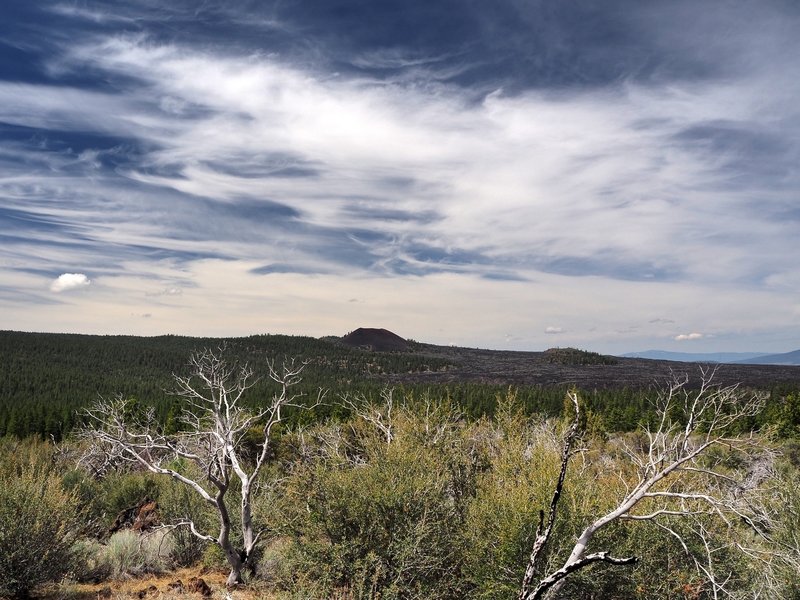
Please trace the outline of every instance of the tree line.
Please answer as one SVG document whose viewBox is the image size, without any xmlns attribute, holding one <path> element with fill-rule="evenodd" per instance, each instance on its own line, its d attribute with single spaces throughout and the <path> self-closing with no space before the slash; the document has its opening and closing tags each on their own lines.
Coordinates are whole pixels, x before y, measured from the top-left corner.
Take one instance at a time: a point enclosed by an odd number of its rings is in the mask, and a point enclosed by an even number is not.
<svg viewBox="0 0 800 600">
<path fill-rule="evenodd" d="M 98 399 L 119 395 L 153 409 L 159 422 L 174 424 L 181 407 L 176 398 L 168 393 L 173 383 L 173 375 L 186 369 L 187 357 L 196 350 L 226 344 L 230 357 L 261 369 L 268 357 L 302 357 L 308 362 L 299 391 L 310 398 L 322 387 L 333 397 L 346 391 L 377 398 L 386 385 L 385 376 L 445 370 L 453 366 L 447 359 L 412 350 L 408 352 L 377 353 L 344 346 L 335 338 L 318 339 L 304 336 L 262 335 L 227 339 L 169 336 L 149 337 L 30 333 L 0 331 L 0 436 L 9 435 L 21 438 L 33 435 L 58 441 L 82 424 L 76 413 Z M 621 387 L 608 389 L 580 389 L 589 425 L 599 432 L 628 432 L 653 419 L 654 388 Z M 498 399 L 508 393 L 508 385 L 465 382 L 435 384 L 407 382 L 397 384 L 398 392 L 409 399 L 430 396 L 451 399 L 470 420 L 495 414 Z M 748 422 L 747 426 L 775 426 L 787 436 L 800 429 L 800 387 L 782 384 L 770 387 L 764 410 Z M 513 390 L 526 415 L 560 416 L 567 386 L 518 385 Z M 348 411 L 335 403 L 327 403 L 311 411 L 291 411 L 286 420 L 291 425 L 349 415 Z M 595 364 L 614 359 L 572 349 L 557 349 L 546 354 L 549 360 Z M 274 390 L 270 381 L 262 380 L 256 383 L 252 399 L 268 397 Z"/>
</svg>

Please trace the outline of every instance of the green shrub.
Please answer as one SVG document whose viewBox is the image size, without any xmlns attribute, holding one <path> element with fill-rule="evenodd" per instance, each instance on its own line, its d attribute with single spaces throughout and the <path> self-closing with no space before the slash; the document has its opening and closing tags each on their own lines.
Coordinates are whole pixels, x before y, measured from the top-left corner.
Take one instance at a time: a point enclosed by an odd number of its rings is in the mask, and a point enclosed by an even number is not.
<svg viewBox="0 0 800 600">
<path fill-rule="evenodd" d="M 84 511 L 85 519 L 83 529 L 85 534 L 104 539 L 118 515 L 123 511 L 136 506 L 147 497 L 158 501 L 160 490 L 157 478 L 149 473 L 137 471 L 113 472 L 97 480 L 81 468 L 69 468 L 62 473 L 63 486 L 76 494 Z"/>
<path fill-rule="evenodd" d="M 475 433 L 492 440 L 489 456 L 490 466 L 479 478 L 475 497 L 470 504 L 466 522 L 461 534 L 464 547 L 465 576 L 473 589 L 471 597 L 497 600 L 514 597 L 518 591 L 534 541 L 540 510 L 549 506 L 560 463 L 560 446 L 557 439 L 549 435 L 549 427 L 542 423 L 531 423 L 512 407 L 501 408 L 495 423 L 485 425 L 485 431 Z M 565 488 L 551 541 L 546 549 L 548 555 L 557 555 L 572 533 L 569 527 L 571 516 L 580 510 L 582 485 L 572 486 L 571 482 Z"/>
<path fill-rule="evenodd" d="M 135 506 L 146 498 L 159 500 L 159 486 L 155 475 L 148 472 L 122 472 L 120 473 L 113 473 L 103 478 L 101 483 L 102 487 L 101 495 L 103 500 L 103 507 L 107 523 L 109 527 L 120 512 Z"/>
<path fill-rule="evenodd" d="M 800 600 L 800 582 L 797 565 L 800 560 L 800 468 L 787 457 L 778 463 L 776 476 L 771 486 L 770 509 L 775 516 L 773 540 L 780 547 L 783 558 L 772 561 L 766 572 L 773 581 L 773 596 L 793 600 Z M 791 450 L 796 444 L 787 444 L 787 449 Z M 762 566 L 761 571 L 765 570 Z"/>
<path fill-rule="evenodd" d="M 351 431 L 355 437 L 337 445 L 343 453 L 331 456 L 321 449 L 315 460 L 298 470 L 289 485 L 286 514 L 293 543 L 286 545 L 284 558 L 272 553 L 273 562 L 289 561 L 292 568 L 281 567 L 302 582 L 314 582 L 318 589 L 304 592 L 315 597 L 328 597 L 337 590 L 345 590 L 351 598 L 449 598 L 459 596 L 461 559 L 456 541 L 462 525 L 469 476 L 462 476 L 459 446 L 462 440 L 457 428 L 443 429 L 434 443 L 432 435 L 422 435 L 425 422 L 399 410 L 395 417 L 396 430 L 393 440 L 388 445 L 384 436 L 362 423 L 355 423 Z"/>
<path fill-rule="evenodd" d="M 181 483 L 168 478 L 161 477 L 158 481 L 158 495 L 159 513 L 164 523 L 171 523 L 188 520 L 194 522 L 199 530 L 213 532 L 218 526 L 218 517 L 214 509 L 193 490 Z M 172 552 L 172 558 L 178 566 L 190 566 L 201 560 L 209 544 L 195 536 L 188 527 L 183 526 L 175 529 L 171 532 Z M 192 477 L 194 473 L 186 473 Z"/>
<path fill-rule="evenodd" d="M 115 533 L 107 540 L 102 552 L 102 556 L 109 568 L 109 576 L 115 580 L 129 575 L 144 573 L 144 559 L 141 552 L 139 535 L 129 530 L 122 530 Z"/>
<path fill-rule="evenodd" d="M 211 570 L 223 570 L 229 567 L 229 564 L 222 549 L 216 544 L 208 544 L 203 551 L 201 558 L 201 562 L 204 568 Z"/>
<path fill-rule="evenodd" d="M 290 581 L 294 575 L 291 563 L 287 558 L 292 544 L 291 538 L 287 537 L 280 537 L 271 540 L 265 543 L 259 554 L 255 574 L 257 578 L 270 583 L 275 583 L 283 581 Z"/>
<path fill-rule="evenodd" d="M 58 580 L 69 571 L 77 527 L 77 504 L 73 495 L 63 490 L 59 476 L 41 470 L 35 461 L 30 460 L 25 464 L 5 462 L 0 470 L 0 595 L 15 597 L 25 597 L 39 584 Z"/>
</svg>

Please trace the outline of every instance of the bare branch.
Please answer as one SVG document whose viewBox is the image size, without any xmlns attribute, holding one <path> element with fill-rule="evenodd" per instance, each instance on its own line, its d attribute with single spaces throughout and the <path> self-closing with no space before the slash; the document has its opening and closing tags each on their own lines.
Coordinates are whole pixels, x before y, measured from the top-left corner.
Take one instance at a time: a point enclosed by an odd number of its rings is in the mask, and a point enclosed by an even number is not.
<svg viewBox="0 0 800 600">
<path fill-rule="evenodd" d="M 539 557 L 544 547 L 550 538 L 555 520 L 559 501 L 561 496 L 569 462 L 572 455 L 572 446 L 577 435 L 580 419 L 580 410 L 577 392 L 569 392 L 568 397 L 572 403 L 575 414 L 573 421 L 566 433 L 565 432 L 561 458 L 561 467 L 551 500 L 546 525 L 544 523 L 544 512 L 540 510 L 539 515 L 539 522 L 533 547 L 523 579 L 519 599 L 526 600 L 532 597 L 530 590 Z M 555 579 L 553 584 L 559 580 Z"/>
<path fill-rule="evenodd" d="M 306 363 L 291 360 L 278 367 L 271 361 L 267 362 L 268 377 L 281 387 L 264 409 L 250 413 L 242 405 L 243 396 L 259 381 L 251 367 L 227 362 L 224 346 L 215 350 L 207 349 L 194 354 L 189 358 L 189 376 L 174 375 L 176 389 L 171 393 L 180 399 L 182 406 L 181 421 L 188 430 L 171 436 L 165 435 L 158 426 L 152 408 L 137 416 L 130 403 L 119 397 L 108 401 L 101 398 L 96 405 L 84 412 L 88 425 L 80 434 L 92 444 L 84 462 L 91 464 L 98 475 L 127 462 L 137 464 L 153 473 L 168 476 L 190 488 L 216 509 L 220 520 L 220 531 L 214 536 L 198 530 L 192 520 L 182 520 L 175 524 L 188 527 L 198 538 L 218 544 L 224 552 L 231 566 L 228 584 L 241 583 L 242 569 L 262 536 L 254 532 L 252 510 L 252 490 L 269 453 L 270 435 L 274 426 L 284 419 L 283 409 L 294 404 L 299 395 L 293 395 L 290 390 L 299 383 Z M 238 479 L 241 489 L 240 513 L 242 549 L 234 549 L 230 537 L 232 523 L 226 497 L 233 476 Z M 263 424 L 260 449 L 253 465 L 248 464 L 241 452 L 242 439 L 257 424 Z M 192 462 L 201 476 L 192 476 L 166 465 L 175 458 Z M 320 392 L 317 404 L 325 394 Z"/>
<path fill-rule="evenodd" d="M 373 405 L 365 396 L 361 395 L 353 396 L 347 395 L 341 396 L 341 404 L 346 408 L 379 430 L 384 437 L 387 445 L 391 444 L 394 438 L 394 424 L 393 420 L 394 400 L 394 389 L 387 387 L 380 391 L 380 395 L 382 402 L 380 405 Z"/>
<path fill-rule="evenodd" d="M 629 565 L 634 564 L 639 560 L 635 557 L 618 558 L 611 556 L 608 552 L 604 551 L 586 555 L 580 559 L 565 565 L 540 581 L 536 588 L 526 598 L 526 600 L 538 600 L 544 597 L 547 592 L 570 574 L 582 569 L 596 562 L 604 562 L 615 565 Z"/>
<path fill-rule="evenodd" d="M 568 446 L 575 434 L 572 428 L 565 437 L 565 449 L 562 455 L 561 476 L 556 484 L 547 524 L 543 526 L 544 516 L 541 512 L 537 534 L 519 596 L 520 600 L 538 598 L 548 590 L 552 598 L 563 586 L 565 577 L 593 562 L 609 562 L 613 564 L 630 564 L 634 559 L 609 560 L 607 552 L 586 554 L 596 531 L 619 519 L 653 523 L 675 536 L 688 553 L 688 546 L 675 530 L 659 522 L 661 518 L 695 518 L 701 515 L 713 516 L 729 528 L 735 522 L 745 523 L 762 538 L 766 533 L 741 493 L 749 489 L 730 474 L 700 461 L 711 447 L 725 445 L 746 454 L 759 448 L 752 437 L 729 437 L 731 426 L 758 413 L 763 406 L 764 395 L 744 392 L 736 386 L 717 386 L 712 382 L 717 369 L 702 367 L 699 387 L 690 390 L 688 375 L 675 376 L 656 400 L 657 417 L 652 427 L 643 430 L 647 443 L 642 450 L 622 441 L 621 449 L 635 469 L 635 480 L 629 481 L 619 471 L 618 476 L 623 483 L 626 493 L 616 506 L 587 525 L 578 537 L 563 566 L 541 580 L 533 591 L 531 583 L 541 551 L 549 536 L 569 457 Z M 724 593 L 727 580 L 716 578 L 712 559 L 716 550 L 709 545 L 707 531 L 703 528 L 697 534 L 706 547 L 705 561 L 695 560 L 698 570 L 710 581 L 714 597 Z M 570 397 L 577 408 L 577 397 Z M 653 508 L 653 501 L 661 504 Z"/>
</svg>

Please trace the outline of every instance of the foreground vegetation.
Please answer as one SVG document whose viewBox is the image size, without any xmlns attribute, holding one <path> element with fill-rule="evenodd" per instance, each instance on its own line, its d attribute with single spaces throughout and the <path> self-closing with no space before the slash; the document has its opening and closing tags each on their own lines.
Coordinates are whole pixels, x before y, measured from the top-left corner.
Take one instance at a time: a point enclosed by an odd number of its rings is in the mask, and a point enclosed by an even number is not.
<svg viewBox="0 0 800 600">
<path fill-rule="evenodd" d="M 800 395 L 792 385 L 760 390 L 710 384 L 710 369 L 673 382 L 673 388 L 574 389 L 563 386 L 507 386 L 488 382 L 385 386 L 399 373 L 424 374 L 446 372 L 452 363 L 423 353 L 369 353 L 324 340 L 260 335 L 233 341 L 222 351 L 192 353 L 196 339 L 57 336 L 0 332 L 0 379 L 0 521 L 0 596 L 24 597 L 49 582 L 105 582 L 192 566 L 226 570 L 228 584 L 257 585 L 258 595 L 286 598 L 540 598 L 549 592 L 563 598 L 800 598 Z M 571 349 L 544 352 L 544 363 L 602 369 L 617 364 L 614 359 Z M 159 507 L 135 532 L 118 525 L 120 512 L 142 505 Z M 270 356 L 308 356 L 304 363 L 274 363 Z"/>
<path fill-rule="evenodd" d="M 543 514 L 553 505 L 553 491 L 565 467 L 557 514 L 534 569 L 536 579 L 559 570 L 583 529 L 617 507 L 642 478 L 642 465 L 632 459 L 654 449 L 644 432 L 608 433 L 589 411 L 565 411 L 565 420 L 527 414 L 512 390 L 498 398 L 493 417 L 467 419 L 453 399 L 386 392 L 371 398 L 356 394 L 336 399 L 342 416 L 300 426 L 274 420 L 266 438 L 260 437 L 269 418 L 253 421 L 235 438 L 237 457 L 246 471 L 264 462 L 260 480 L 250 489 L 252 525 L 260 543 L 248 547 L 241 512 L 231 509 L 229 534 L 234 548 L 248 548 L 240 578 L 280 598 L 517 598 L 534 544 L 542 535 Z M 635 566 L 597 564 L 570 574 L 559 593 L 562 598 L 707 598 L 726 597 L 800 598 L 796 572 L 800 563 L 800 446 L 783 430 L 764 428 L 754 436 L 744 435 L 740 419 L 725 423 L 727 443 L 710 445 L 697 464 L 657 491 L 661 495 L 631 518 L 613 520 L 593 535 L 589 551 L 610 549 L 614 555 L 637 558 Z M 121 510 L 155 499 L 161 524 L 191 523 L 199 533 L 219 530 L 219 509 L 181 479 L 204 481 L 210 464 L 192 460 L 185 446 L 151 446 L 144 462 L 111 452 L 93 435 L 58 443 L 7 437 L 0 442 L 0 595 L 23 597 L 45 581 L 105 581 L 198 564 L 227 569 L 230 562 L 213 536 L 194 536 L 186 526 L 154 528 L 143 533 L 108 530 Z M 134 434 L 149 420 L 143 407 L 123 403 L 123 413 Z M 228 507 L 242 505 L 244 479 L 227 480 Z M 696 448 L 708 437 L 709 425 L 693 429 L 684 423 L 691 436 L 684 444 Z M 214 477 L 225 477 L 233 456 L 227 454 Z M 198 420 L 198 430 L 220 431 L 207 420 Z M 702 493 L 720 503 L 695 502 Z M 651 512 L 659 512 L 659 519 L 639 520 Z M 151 460 L 160 473 L 145 470 Z M 668 505 L 659 502 L 668 493 L 673 494 Z M 179 426 L 170 440 L 182 437 Z M 155 423 L 154 435 L 165 430 Z"/>
</svg>

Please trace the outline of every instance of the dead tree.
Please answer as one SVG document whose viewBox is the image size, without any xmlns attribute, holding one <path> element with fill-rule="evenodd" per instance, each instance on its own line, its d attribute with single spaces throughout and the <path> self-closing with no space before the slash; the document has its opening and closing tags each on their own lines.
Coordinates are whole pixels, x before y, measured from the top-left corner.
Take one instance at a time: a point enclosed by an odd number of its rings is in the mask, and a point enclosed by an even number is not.
<svg viewBox="0 0 800 600">
<path fill-rule="evenodd" d="M 198 538 L 218 545 L 225 554 L 231 570 L 227 581 L 228 585 L 240 583 L 263 531 L 256 531 L 253 521 L 252 493 L 269 453 L 271 431 L 284 417 L 284 410 L 298 399 L 290 390 L 299 383 L 305 364 L 290 360 L 278 368 L 271 360 L 267 362 L 267 375 L 279 386 L 279 390 L 264 407 L 254 411 L 247 411 L 241 402 L 245 394 L 258 380 L 249 365 L 229 364 L 224 357 L 224 349 L 196 352 L 189 360 L 190 376 L 174 376 L 176 387 L 174 393 L 182 402 L 181 421 L 184 431 L 166 436 L 156 422 L 152 408 L 137 416 L 132 414 L 128 402 L 120 398 L 102 400 L 85 412 L 88 424 L 81 433 L 90 443 L 94 459 L 101 457 L 106 464 L 135 463 L 154 473 L 170 477 L 193 490 L 216 511 L 219 521 L 219 530 L 213 534 L 200 529 L 188 518 L 172 525 L 188 527 Z M 236 548 L 231 538 L 231 511 L 235 510 L 227 495 L 234 483 L 241 492 L 240 512 L 242 547 Z M 255 427 L 261 432 L 255 457 L 247 460 L 242 451 L 242 441 Z M 200 475 L 183 472 L 168 465 L 176 458 L 195 464 Z"/>
<path fill-rule="evenodd" d="M 385 387 L 380 393 L 382 404 L 374 405 L 368 398 L 363 395 L 352 396 L 348 394 L 343 395 L 341 399 L 341 405 L 377 429 L 385 439 L 387 445 L 391 445 L 395 435 L 395 425 L 393 417 L 394 403 L 394 388 Z"/>
<path fill-rule="evenodd" d="M 751 452 L 758 447 L 753 437 L 730 435 L 731 426 L 759 412 L 763 405 L 763 395 L 739 391 L 737 386 L 720 387 L 713 384 L 714 370 L 701 370 L 700 388 L 690 390 L 688 376 L 675 378 L 657 400 L 655 425 L 643 429 L 647 442 L 642 449 L 624 445 L 624 453 L 635 469 L 635 479 L 625 479 L 626 493 L 610 511 L 589 523 L 578 536 L 570 554 L 561 567 L 549 573 L 540 573 L 543 551 L 552 533 L 574 445 L 579 435 L 580 407 L 577 394 L 571 391 L 569 395 L 575 414 L 572 423 L 565 433 L 559 474 L 547 513 L 540 511 L 539 526 L 518 596 L 518 600 L 536 600 L 546 597 L 555 597 L 569 575 L 595 563 L 626 565 L 636 562 L 637 557 L 616 557 L 608 550 L 588 551 L 595 533 L 609 524 L 621 519 L 654 523 L 676 537 L 688 553 L 688 548 L 681 536 L 664 519 L 709 515 L 717 517 L 729 525 L 734 520 L 748 524 L 760 535 L 767 535 L 758 526 L 747 505 L 736 496 L 743 490 L 727 473 L 704 464 L 700 459 L 714 445 L 724 445 L 727 449 Z M 724 581 L 715 579 L 714 571 L 703 563 L 703 557 L 695 557 L 697 568 L 709 580 L 715 598 L 724 591 Z M 683 486 L 673 485 L 683 479 Z"/>
</svg>

